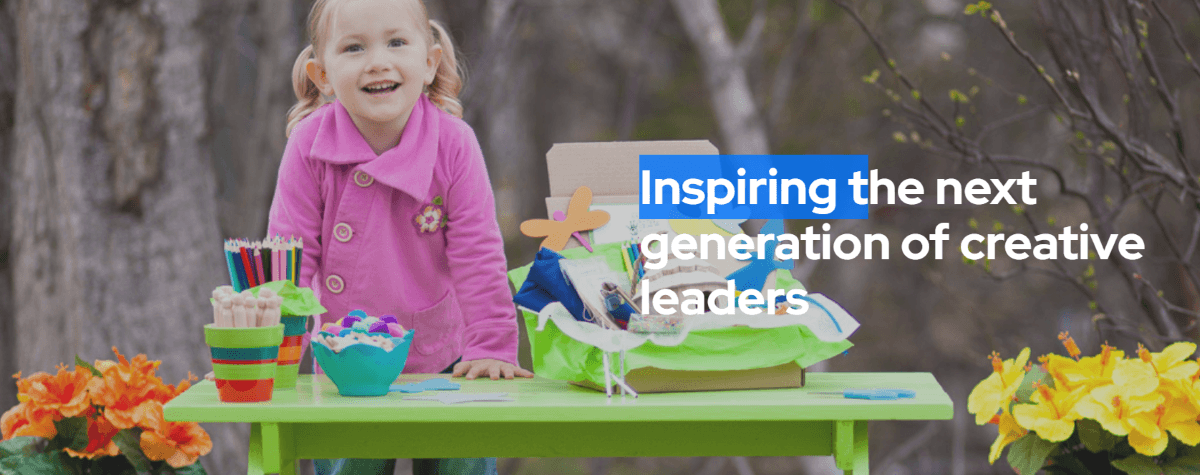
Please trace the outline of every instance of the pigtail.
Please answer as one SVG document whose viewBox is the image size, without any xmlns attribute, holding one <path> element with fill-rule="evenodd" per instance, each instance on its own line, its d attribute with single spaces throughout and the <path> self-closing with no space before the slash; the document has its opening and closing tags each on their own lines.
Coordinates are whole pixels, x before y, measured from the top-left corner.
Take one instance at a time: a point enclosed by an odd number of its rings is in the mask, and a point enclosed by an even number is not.
<svg viewBox="0 0 1200 475">
<path fill-rule="evenodd" d="M 430 100 L 440 108 L 451 115 L 461 118 L 463 113 L 463 107 L 458 97 L 464 82 L 465 71 L 456 58 L 455 49 L 451 37 L 440 22 L 430 20 L 434 41 L 442 47 L 442 56 L 434 80 L 427 88 L 427 94 Z"/>
<path fill-rule="evenodd" d="M 325 101 L 315 83 L 308 77 L 306 67 L 309 60 L 313 59 L 313 46 L 309 45 L 301 51 L 294 65 L 292 75 L 294 93 L 299 101 L 289 109 L 287 120 L 286 134 L 290 136 L 290 133 L 301 120 L 319 108 Z"/>
</svg>

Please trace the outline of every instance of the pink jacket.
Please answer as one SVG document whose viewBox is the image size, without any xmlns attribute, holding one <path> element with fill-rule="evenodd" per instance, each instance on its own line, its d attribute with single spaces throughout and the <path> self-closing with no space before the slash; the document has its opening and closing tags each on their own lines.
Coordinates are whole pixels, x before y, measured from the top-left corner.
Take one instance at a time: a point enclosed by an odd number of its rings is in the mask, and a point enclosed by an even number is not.
<svg viewBox="0 0 1200 475">
<path fill-rule="evenodd" d="M 300 285 L 311 287 L 328 311 L 316 324 L 334 321 L 357 308 L 373 316 L 394 314 L 404 327 L 416 330 L 405 373 L 438 373 L 461 356 L 464 361 L 489 358 L 516 364 L 518 336 L 514 306 L 506 278 L 506 262 L 495 210 L 494 197 L 479 144 L 468 124 L 438 109 L 423 95 L 416 105 L 397 146 L 376 157 L 339 101 L 325 105 L 300 122 L 291 134 L 283 156 L 269 218 L 268 235 L 297 236 L 305 240 Z"/>
</svg>

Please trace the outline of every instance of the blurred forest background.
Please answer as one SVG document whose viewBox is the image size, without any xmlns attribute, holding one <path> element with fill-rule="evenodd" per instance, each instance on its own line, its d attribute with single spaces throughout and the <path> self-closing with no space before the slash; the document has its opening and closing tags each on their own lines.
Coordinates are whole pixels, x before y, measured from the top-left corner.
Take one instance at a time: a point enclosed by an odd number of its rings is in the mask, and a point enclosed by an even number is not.
<svg viewBox="0 0 1200 475">
<path fill-rule="evenodd" d="M 1053 0 L 997 2 L 1002 18 L 978 3 L 955 0 L 887 1 L 769 0 L 428 0 L 431 16 L 447 22 L 470 71 L 462 102 L 487 156 L 511 268 L 531 261 L 538 242 L 518 234 L 519 222 L 544 215 L 548 189 L 544 153 L 556 142 L 709 138 L 723 153 L 868 154 L 883 178 L 920 178 L 931 198 L 935 178 L 1012 178 L 1029 169 L 1039 181 L 1036 206 L 902 205 L 872 207 L 871 220 L 834 222 L 834 233 L 886 233 L 893 243 L 891 260 L 798 261 L 795 277 L 840 303 L 862 322 L 851 351 L 815 368 L 824 371 L 917 371 L 934 373 L 956 402 L 955 420 L 923 423 L 874 422 L 871 426 L 872 465 L 879 474 L 1012 473 L 1004 462 L 985 462 L 996 428 L 975 426 L 965 413 L 966 394 L 991 371 L 986 355 L 995 350 L 1010 358 L 1022 348 L 1062 353 L 1055 335 L 1068 330 L 1087 354 L 1105 340 L 1131 352 L 1139 341 L 1156 350 L 1174 340 L 1195 339 L 1200 296 L 1194 257 L 1199 229 L 1196 147 L 1200 72 L 1190 52 L 1200 50 L 1200 1 Z M 290 81 L 311 0 L 0 0 L 0 260 L 0 375 L 48 370 L 79 355 L 86 360 L 111 357 L 110 347 L 164 361 L 159 373 L 169 382 L 210 370 L 200 327 L 209 317 L 207 296 L 224 281 L 221 238 L 262 236 L 283 145 L 286 110 L 295 102 Z M 1098 233 L 1139 233 L 1148 243 L 1144 259 L 964 262 L 955 245 L 967 232 L 1052 233 L 1087 222 Z M 831 458 L 735 458 L 501 459 L 501 473 L 654 473 L 835 474 Z M 212 475 L 245 470 L 247 425 L 207 425 L 216 447 L 203 461 Z M 952 224 L 945 259 L 904 259 L 897 246 L 908 233 L 930 233 L 939 222 Z M 14 385 L 0 383 L 0 409 L 16 404 Z M 821 223 L 792 221 L 790 233 Z"/>
</svg>

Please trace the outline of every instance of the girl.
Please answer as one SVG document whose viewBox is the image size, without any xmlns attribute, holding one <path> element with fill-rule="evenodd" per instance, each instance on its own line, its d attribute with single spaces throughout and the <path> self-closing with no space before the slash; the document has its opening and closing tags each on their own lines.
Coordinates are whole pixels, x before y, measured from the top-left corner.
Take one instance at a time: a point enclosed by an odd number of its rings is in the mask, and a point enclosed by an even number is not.
<svg viewBox="0 0 1200 475">
<path fill-rule="evenodd" d="M 308 31 L 312 44 L 300 53 L 292 76 L 298 102 L 288 114 L 288 139 L 269 216 L 269 234 L 304 238 L 306 264 L 300 274 L 300 285 L 311 287 L 328 310 L 326 322 L 361 308 L 371 315 L 394 314 L 405 328 L 415 328 L 415 339 L 404 371 L 412 373 L 452 372 L 454 376 L 499 378 L 532 377 L 532 373 L 516 366 L 517 332 L 515 313 L 507 283 L 503 244 L 495 215 L 494 200 L 480 147 L 470 127 L 460 119 L 462 107 L 456 96 L 462 84 L 450 38 L 439 24 L 430 21 L 421 0 L 317 0 L 310 13 Z M 451 473 L 495 473 L 495 458 L 414 462 L 414 472 Z M 317 461 L 318 473 L 391 473 L 394 461 Z"/>
</svg>

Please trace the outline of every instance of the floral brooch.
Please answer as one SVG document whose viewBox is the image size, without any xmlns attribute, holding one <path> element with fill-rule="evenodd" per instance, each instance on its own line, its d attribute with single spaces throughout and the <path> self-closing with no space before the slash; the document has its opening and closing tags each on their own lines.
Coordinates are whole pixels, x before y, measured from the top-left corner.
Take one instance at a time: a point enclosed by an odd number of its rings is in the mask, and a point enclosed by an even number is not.
<svg viewBox="0 0 1200 475">
<path fill-rule="evenodd" d="M 419 213 L 415 216 L 414 221 L 420 232 L 425 233 L 433 233 L 445 226 L 447 219 L 443 206 L 444 202 L 440 195 L 433 198 L 432 203 L 424 206 Z"/>
</svg>

